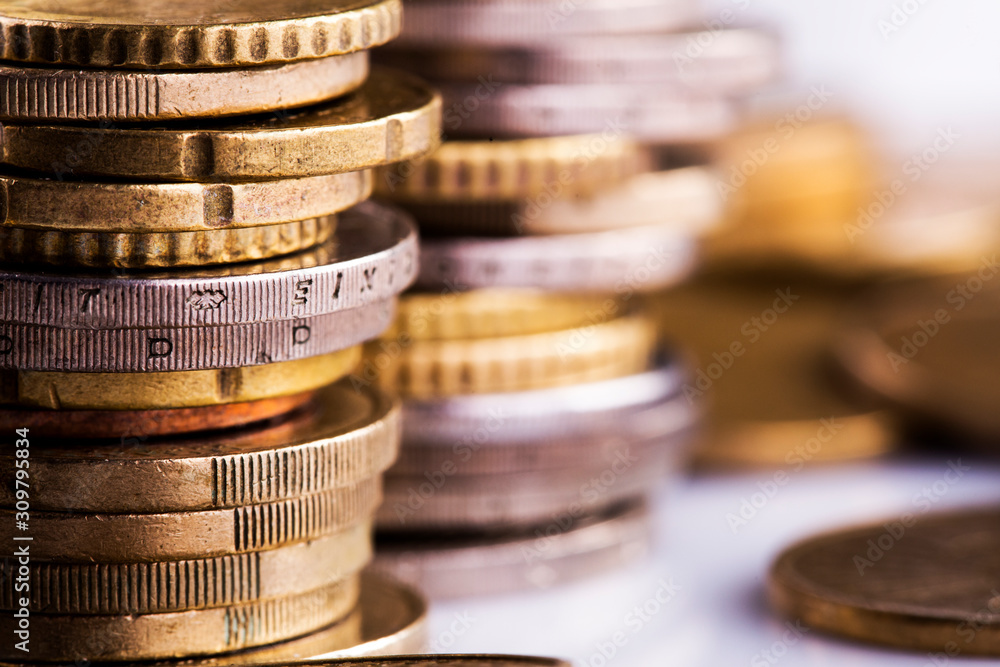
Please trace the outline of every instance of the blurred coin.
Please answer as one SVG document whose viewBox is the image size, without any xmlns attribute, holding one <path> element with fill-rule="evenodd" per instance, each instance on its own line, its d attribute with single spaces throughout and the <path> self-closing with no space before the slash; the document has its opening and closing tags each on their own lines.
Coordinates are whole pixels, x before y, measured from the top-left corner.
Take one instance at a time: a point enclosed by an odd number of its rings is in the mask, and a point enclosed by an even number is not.
<svg viewBox="0 0 1000 667">
<path fill-rule="evenodd" d="M 439 140 L 440 99 L 427 85 L 412 76 L 376 68 L 358 91 L 337 100 L 303 110 L 246 119 L 223 119 L 173 123 L 151 127 L 140 124 L 77 124 L 73 125 L 5 123 L 2 161 L 10 166 L 44 172 L 148 180 L 208 182 L 300 177 L 354 171 L 419 157 L 436 146 Z"/>
<path fill-rule="evenodd" d="M 399 444 L 400 414 L 398 406 L 381 392 L 353 385 L 348 379 L 316 392 L 316 406 L 275 424 L 183 438 L 145 440 L 122 431 L 118 442 L 82 441 L 73 436 L 50 442 L 39 440 L 32 443 L 31 476 L 38 486 L 31 503 L 35 510 L 125 513 L 194 511 L 274 502 L 363 482 L 385 470 L 395 459 Z M 0 480 L 11 482 L 0 490 L 0 507 L 14 508 L 14 454 L 0 456 L 10 469 L 0 469 Z"/>
<path fill-rule="evenodd" d="M 355 53 L 280 65 L 234 69 L 217 69 L 190 71 L 167 71 L 79 70 L 13 65 L 0 66 L 0 120 L 83 121 L 87 120 L 142 121 L 245 115 L 314 104 L 348 93 L 360 87 L 368 73 L 368 52 Z"/>
<path fill-rule="evenodd" d="M 995 587 L 1000 571 L 995 557 L 1000 543 L 1000 513 L 989 509 L 954 512 L 916 517 L 908 513 L 877 525 L 831 533 L 801 542 L 782 553 L 772 568 L 768 588 L 773 606 L 783 614 L 822 631 L 854 639 L 923 652 L 945 652 L 949 658 L 970 655 L 1000 655 L 1000 595 Z"/>
<path fill-rule="evenodd" d="M 501 537 L 387 536 L 378 535 L 376 539 L 376 558 L 372 567 L 419 586 L 431 599 L 505 593 L 519 590 L 545 588 L 620 567 L 648 553 L 651 527 L 650 517 L 644 503 L 627 506 L 599 517 L 563 517 L 563 522 L 540 528 L 529 534 L 512 533 Z"/>
<path fill-rule="evenodd" d="M 54 5 L 43 0 L 19 0 L 0 3 L 0 27 L 8 36 L 0 52 L 4 60 L 97 67 L 147 68 L 234 67 L 317 58 L 367 49 L 392 39 L 399 33 L 402 5 L 397 0 L 334 0 L 251 0 L 219 7 L 190 2 L 155 0 L 145 3 L 140 15 L 129 0 L 72 0 Z"/>
</svg>

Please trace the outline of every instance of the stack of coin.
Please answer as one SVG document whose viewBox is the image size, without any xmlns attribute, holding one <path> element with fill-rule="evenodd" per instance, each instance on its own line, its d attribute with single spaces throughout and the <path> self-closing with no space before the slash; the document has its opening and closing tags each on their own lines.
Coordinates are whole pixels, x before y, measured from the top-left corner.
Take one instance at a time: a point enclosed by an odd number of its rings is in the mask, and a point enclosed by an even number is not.
<svg viewBox="0 0 1000 667">
<path fill-rule="evenodd" d="M 422 609 L 405 601 L 411 593 L 377 580 L 362 585 L 359 572 L 371 557 L 371 521 L 381 498 L 381 473 L 395 460 L 399 439 L 399 407 L 375 388 L 359 392 L 344 378 L 360 360 L 360 345 L 391 325 L 397 295 L 417 277 L 417 233 L 405 213 L 367 202 L 374 167 L 420 156 L 439 141 L 440 99 L 427 85 L 409 75 L 368 68 L 368 49 L 397 35 L 402 7 L 398 0 L 252 2 L 210 6 L 160 1 L 144 4 L 140 13 L 130 2 L 75 0 L 66 3 L 0 2 L 3 144 L 0 315 L 0 424 L 18 445 L 4 456 L 2 506 L 20 554 L 2 564 L 3 631 L 23 644 L 6 643 L 0 657 L 41 661 L 152 660 L 207 655 L 270 646 L 264 653 L 276 658 L 303 650 L 272 645 L 319 632 L 304 642 L 320 653 L 367 644 L 375 651 L 419 648 Z M 406 608 L 380 624 L 381 611 L 365 612 L 367 596 Z"/>
<path fill-rule="evenodd" d="M 695 267 L 698 237 L 722 219 L 713 176 L 702 166 L 656 170 L 682 147 L 694 148 L 732 129 L 737 98 L 773 76 L 777 52 L 769 35 L 749 30 L 678 31 L 696 24 L 699 4 L 685 1 L 558 3 L 509 0 L 420 0 L 408 6 L 408 20 L 399 40 L 375 54 L 381 62 L 416 71 L 443 90 L 446 142 L 428 158 L 382 169 L 375 192 L 414 213 L 425 239 L 417 290 L 403 297 L 396 328 L 367 347 L 362 378 L 402 394 L 405 418 L 402 457 L 386 476 L 386 501 L 378 516 L 377 565 L 438 595 L 506 590 L 526 585 L 544 585 L 599 569 L 641 552 L 648 531 L 642 498 L 664 478 L 696 417 L 681 391 L 685 376 L 676 356 L 664 350 L 637 295 L 678 283 Z"/>
</svg>

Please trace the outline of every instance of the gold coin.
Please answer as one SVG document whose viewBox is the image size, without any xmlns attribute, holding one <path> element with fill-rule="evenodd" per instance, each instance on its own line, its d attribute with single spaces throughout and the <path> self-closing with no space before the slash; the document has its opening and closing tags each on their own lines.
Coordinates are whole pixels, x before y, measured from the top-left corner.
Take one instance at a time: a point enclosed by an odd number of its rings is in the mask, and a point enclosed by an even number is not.
<svg viewBox="0 0 1000 667">
<path fill-rule="evenodd" d="M 0 57 L 12 61 L 96 67 L 153 68 L 172 69 L 194 67 L 234 67 L 316 58 L 362 50 L 383 44 L 399 34 L 402 8 L 399 0 L 249 0 L 218 6 L 188 1 L 153 0 L 144 3 L 140 13 L 129 0 L 72 0 L 55 4 L 41 0 L 6 0 L 0 4 L 0 28 L 4 36 Z"/>
<path fill-rule="evenodd" d="M 782 553 L 772 568 L 768 588 L 773 606 L 788 618 L 797 619 L 816 629 L 854 639 L 923 652 L 942 652 L 949 658 L 973 655 L 1000 656 L 1000 595 L 995 584 L 999 575 L 996 556 L 1000 543 L 1000 512 L 984 509 L 916 516 L 908 512 L 877 525 L 840 531 L 805 540 Z"/>
<path fill-rule="evenodd" d="M 76 661 L 81 662 L 144 660 L 189 657 L 237 650 L 280 642 L 320 629 L 349 614 L 359 598 L 359 582 L 355 576 L 336 584 L 298 595 L 213 609 L 166 613 L 118 616 L 31 615 L 31 632 L 44 640 L 31 642 L 31 660 L 54 662 Z M 11 613 L 5 613 L 0 621 L 0 631 L 13 636 L 17 621 Z M 0 659 L 23 659 L 23 653 L 9 644 L 0 648 Z"/>
<path fill-rule="evenodd" d="M 254 227 L 185 232 L 118 233 L 106 232 L 79 232 L 32 229 L 0 225 L 0 261 L 12 264 L 26 263 L 95 268 L 160 268 L 216 265 L 268 259 L 308 249 L 330 239 L 336 230 L 336 214 L 302 221 Z"/>
<path fill-rule="evenodd" d="M 67 181 L 10 174 L 0 175 L 0 205 L 4 216 L 2 225 L 36 230 L 129 233 L 212 231 L 234 228 L 248 228 L 327 216 L 347 209 L 367 199 L 372 189 L 371 171 L 363 170 L 339 174 L 245 183 L 156 183 Z"/>
<path fill-rule="evenodd" d="M 527 289 L 483 289 L 462 293 L 409 293 L 400 297 L 395 325 L 382 336 L 382 340 L 453 340 L 524 335 L 555 331 L 584 325 L 594 320 L 595 316 L 611 308 L 617 309 L 622 306 L 609 297 L 562 295 Z"/>
<path fill-rule="evenodd" d="M 424 159 L 382 169 L 376 179 L 376 191 L 379 196 L 398 202 L 482 201 L 538 198 L 542 200 L 592 193 L 611 186 L 645 170 L 647 157 L 639 145 L 631 140 L 616 136 L 610 139 L 598 134 L 499 141 L 447 141 Z"/>
<path fill-rule="evenodd" d="M 85 373 L 0 370 L 0 403 L 52 409 L 106 410 L 149 410 L 193 407 L 260 400 L 301 393 L 333 383 L 354 369 L 361 358 L 361 348 L 355 347 L 318 357 L 256 366 L 213 370 L 152 373 Z"/>
<path fill-rule="evenodd" d="M 636 314 L 609 320 L 607 311 L 601 311 L 594 323 L 573 329 L 529 335 L 461 340 L 417 341 L 398 349 L 385 350 L 378 341 L 366 345 L 366 357 L 358 373 L 359 381 L 376 383 L 402 396 L 416 398 L 462 394 L 516 391 L 595 381 L 637 373 L 648 369 L 656 344 L 656 332 L 651 320 Z"/>
<path fill-rule="evenodd" d="M 224 557 L 136 563 L 55 563 L 32 560 L 28 572 L 28 607 L 32 613 L 85 615 L 117 615 L 154 614 L 223 607 L 297 595 L 335 584 L 359 572 L 371 558 L 371 528 L 367 521 L 334 535 L 287 547 Z M 9 557 L 0 561 L 0 580 L 5 588 L 0 593 L 0 608 L 12 611 L 21 607 L 13 590 L 18 573 L 17 558 Z"/>
<path fill-rule="evenodd" d="M 440 132 L 441 103 L 438 95 L 424 83 L 409 75 L 375 67 L 363 86 L 355 93 L 321 105 L 262 118 L 203 121 L 149 127 L 140 125 L 71 125 L 4 123 L 2 159 L 7 165 L 51 173 L 113 177 L 137 180 L 216 182 L 301 177 L 354 171 L 419 157 L 438 145 Z"/>
<path fill-rule="evenodd" d="M 46 67 L 0 66 L 0 119 L 28 121 L 153 121 L 253 114 L 319 103 L 353 91 L 362 84 L 368 73 L 368 52 L 349 54 L 289 64 L 233 69 L 143 72 L 139 71 L 54 69 Z"/>
</svg>

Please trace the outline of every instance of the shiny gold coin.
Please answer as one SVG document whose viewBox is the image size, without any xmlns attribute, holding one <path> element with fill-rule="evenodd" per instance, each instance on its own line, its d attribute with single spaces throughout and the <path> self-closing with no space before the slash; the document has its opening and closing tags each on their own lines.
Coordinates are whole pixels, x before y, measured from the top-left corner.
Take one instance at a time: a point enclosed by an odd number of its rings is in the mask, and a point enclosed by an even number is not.
<svg viewBox="0 0 1000 667">
<path fill-rule="evenodd" d="M 398 202 L 421 202 L 504 200 L 538 198 L 537 205 L 547 205 L 553 198 L 592 193 L 606 188 L 645 170 L 647 157 L 638 144 L 616 135 L 609 138 L 599 134 L 500 141 L 448 141 L 424 159 L 382 169 L 376 179 L 376 190 L 379 196 Z"/>
<path fill-rule="evenodd" d="M 402 8 L 399 0 L 252 0 L 218 6 L 189 1 L 154 0 L 144 3 L 140 13 L 129 0 L 72 0 L 55 4 L 41 0 L 8 0 L 0 4 L 0 28 L 3 38 L 0 55 L 4 60 L 80 66 L 171 69 L 195 67 L 234 67 L 317 58 L 367 49 L 389 41 L 399 33 Z"/>
<path fill-rule="evenodd" d="M 5 123 L 1 159 L 10 166 L 50 173 L 115 177 L 137 180 L 217 182 L 302 177 L 348 172 L 416 158 L 437 147 L 440 133 L 441 102 L 439 96 L 423 82 L 409 75 L 376 68 L 357 92 L 321 105 L 262 118 L 203 121 L 149 127 L 135 124 L 106 126 Z"/>
<path fill-rule="evenodd" d="M 292 546 L 231 556 L 142 563 L 55 563 L 32 560 L 26 579 L 28 607 L 32 613 L 85 615 L 115 615 L 154 614 L 224 607 L 298 595 L 337 583 L 359 572 L 371 558 L 371 527 L 366 521 L 337 534 Z M 0 608 L 12 611 L 20 607 L 18 597 L 13 591 L 19 568 L 16 558 L 8 557 L 0 562 Z"/>
<path fill-rule="evenodd" d="M 202 266 L 268 259 L 308 249 L 332 238 L 336 229 L 336 215 L 294 222 L 246 228 L 233 228 L 208 231 L 127 233 L 54 231 L 0 225 L 0 261 L 15 265 L 24 263 L 93 268 L 160 268 Z"/>
<path fill-rule="evenodd" d="M 527 289 L 484 289 L 461 293 L 409 293 L 400 297 L 395 325 L 382 336 L 382 340 L 452 340 L 515 336 L 557 331 L 587 324 L 608 310 L 621 308 L 620 304 L 610 297 L 562 295 Z"/>
<path fill-rule="evenodd" d="M 907 513 L 877 525 L 840 531 L 805 540 L 785 551 L 772 566 L 768 588 L 772 603 L 779 612 L 824 632 L 915 651 L 942 653 L 949 658 L 972 655 L 1000 656 L 1000 592 L 996 589 L 1000 570 L 996 555 L 1000 546 L 1000 511 L 986 509 L 918 516 Z"/>
<path fill-rule="evenodd" d="M 529 335 L 462 340 L 418 341 L 397 350 L 384 350 L 377 341 L 366 345 L 366 357 L 358 374 L 361 382 L 373 382 L 402 396 L 415 398 L 475 393 L 515 391 L 595 381 L 637 373 L 649 369 L 656 343 L 656 331 L 651 321 L 643 316 L 633 315 L 608 320 L 607 312 L 602 311 L 594 323 L 573 329 Z"/>
<path fill-rule="evenodd" d="M 180 658 L 232 651 L 284 641 L 322 628 L 348 615 L 359 599 L 359 579 L 352 577 L 336 584 L 298 595 L 213 609 L 166 613 L 118 616 L 93 616 L 37 614 L 31 616 L 31 630 L 45 640 L 31 643 L 31 659 L 40 661 L 55 662 L 77 661 L 82 662 L 141 660 Z M 2 646 L 0 650 L 0 658 L 22 660 L 24 654 L 11 646 Z M 16 621 L 12 614 L 3 614 L 0 630 L 12 636 Z"/>
<path fill-rule="evenodd" d="M 0 403 L 52 409 L 106 410 L 149 410 L 193 407 L 252 401 L 297 394 L 331 384 L 352 371 L 361 358 L 361 348 L 355 347 L 318 357 L 256 366 L 203 371 L 189 371 L 154 373 L 85 373 L 0 370 Z"/>
</svg>

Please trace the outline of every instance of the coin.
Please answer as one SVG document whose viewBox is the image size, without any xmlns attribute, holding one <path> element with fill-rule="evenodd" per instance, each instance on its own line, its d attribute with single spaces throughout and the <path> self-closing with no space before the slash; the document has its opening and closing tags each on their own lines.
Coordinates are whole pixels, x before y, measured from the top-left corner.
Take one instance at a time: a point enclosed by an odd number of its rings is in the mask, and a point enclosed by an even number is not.
<svg viewBox="0 0 1000 667">
<path fill-rule="evenodd" d="M 342 211 L 368 198 L 372 188 L 371 171 L 363 170 L 338 174 L 242 183 L 148 183 L 63 180 L 10 173 L 0 175 L 0 200 L 4 217 L 2 226 L 58 232 L 100 232 L 127 233 L 216 231 L 271 225 L 326 216 Z"/>
<path fill-rule="evenodd" d="M 599 133 L 605 128 L 598 128 L 596 134 L 503 141 L 447 141 L 424 159 L 382 169 L 376 181 L 378 195 L 400 202 L 482 201 L 539 198 L 540 204 L 556 196 L 584 195 L 606 188 L 644 170 L 646 158 L 638 143 L 613 132 Z"/>
<path fill-rule="evenodd" d="M 473 393 L 490 393 L 551 387 L 612 378 L 646 370 L 654 353 L 656 335 L 650 321 L 636 314 L 611 320 L 606 313 L 592 324 L 574 329 L 532 335 L 443 341 L 417 341 L 393 354 L 384 353 L 375 342 L 366 345 L 366 358 L 357 374 L 359 382 L 378 384 L 405 397 L 425 398 Z"/>
<path fill-rule="evenodd" d="M 454 655 L 439 654 L 431 655 L 405 655 L 401 656 L 391 655 L 374 660 L 363 658 L 338 660 L 330 663 L 319 663 L 318 667 L 485 667 L 572 667 L 569 663 L 557 659 L 537 657 L 505 655 L 454 654 Z"/>
<path fill-rule="evenodd" d="M 723 221 L 723 208 L 715 189 L 716 177 L 702 167 L 690 167 L 634 175 L 618 185 L 609 185 L 589 196 L 556 197 L 543 207 L 533 200 L 505 201 L 426 202 L 408 201 L 404 207 L 419 220 L 422 232 L 467 236 L 551 235 L 605 231 L 616 229 L 669 223 L 701 236 L 715 229 Z"/>
<path fill-rule="evenodd" d="M 12 324 L 34 324 L 67 328 L 93 329 L 210 326 L 293 319 L 332 313 L 386 300 L 408 287 L 416 273 L 417 236 L 409 217 L 399 211 L 367 202 L 339 216 L 335 240 L 307 252 L 268 261 L 222 267 L 110 275 L 90 272 L 71 276 L 61 272 L 0 270 L 0 321 Z M 0 355 L 12 343 L 5 338 L 0 339 Z"/>
<path fill-rule="evenodd" d="M 400 408 L 377 389 L 355 387 L 347 379 L 316 393 L 316 409 L 301 412 L 281 422 L 240 430 L 170 439 L 143 440 L 122 430 L 120 442 L 81 442 L 75 438 L 33 442 L 31 469 L 37 488 L 31 500 L 35 510 L 113 513 L 187 512 L 278 502 L 363 482 L 383 472 L 397 456 L 400 432 Z M 0 507 L 14 508 L 14 456 L 2 455 L 0 460 L 10 465 L 0 471 L 0 479 L 11 482 L 8 488 L 0 489 Z"/>
<path fill-rule="evenodd" d="M 293 638 L 324 627 L 349 614 L 359 598 L 359 584 L 355 576 L 340 583 L 298 595 L 220 608 L 180 612 L 119 616 L 93 616 L 36 614 L 31 616 L 31 629 L 46 640 L 31 645 L 31 659 L 50 662 L 146 660 L 204 655 L 264 645 Z M 3 614 L 0 630 L 11 635 L 17 622 L 12 614 Z M 0 648 L 0 658 L 21 660 L 21 652 L 11 647 Z"/>
<path fill-rule="evenodd" d="M 83 562 L 107 562 L 130 563 L 228 556 L 277 548 L 328 536 L 367 519 L 381 501 L 381 482 L 379 475 L 354 484 L 277 501 L 224 509 L 183 512 L 127 514 L 32 512 L 31 525 L 36 532 L 31 547 L 32 558 L 62 563 Z M 13 522 L 14 510 L 0 510 L 0 518 Z"/>
<path fill-rule="evenodd" d="M 996 530 L 1000 516 L 994 509 L 976 509 L 915 517 L 909 513 L 878 525 L 844 530 L 815 537 L 793 546 L 780 555 L 771 570 L 767 589 L 773 606 L 781 613 L 814 628 L 853 639 L 924 652 L 944 652 L 949 658 L 961 655 L 1000 655 L 1000 597 L 995 586 L 998 574 L 995 558 L 1000 532 Z"/>
<path fill-rule="evenodd" d="M 73 125 L 4 123 L 2 161 L 11 166 L 43 172 L 147 180 L 210 182 L 300 177 L 354 171 L 418 157 L 434 148 L 439 141 L 440 97 L 419 80 L 404 74 L 376 68 L 357 92 L 321 105 L 260 118 L 182 121 L 150 127 L 142 124 L 77 124 Z"/>
<path fill-rule="evenodd" d="M 631 298 L 637 293 L 653 291 L 678 283 L 690 273 L 697 257 L 695 238 L 668 221 L 654 225 L 602 232 L 495 239 L 461 238 L 424 240 L 421 245 L 421 264 L 416 286 L 429 290 L 445 288 L 463 290 L 500 287 L 509 288 L 534 288 L 553 291 L 608 293 L 623 299 Z"/>
<path fill-rule="evenodd" d="M 431 599 L 493 594 L 550 587 L 614 568 L 638 559 L 648 553 L 650 546 L 651 519 L 645 504 L 627 505 L 598 517 L 576 517 L 561 526 L 554 523 L 528 534 L 514 533 L 497 537 L 392 536 L 376 535 L 376 557 L 372 568 L 419 586 Z"/>
<path fill-rule="evenodd" d="M 231 228 L 208 231 L 131 233 L 71 232 L 0 226 L 0 262 L 11 264 L 47 264 L 68 267 L 107 268 L 152 268 L 202 266 L 261 260 L 305 250 L 330 240 L 336 229 L 336 215 L 287 223 L 246 228 Z"/>
<path fill-rule="evenodd" d="M 299 595 L 335 584 L 358 573 L 371 558 L 371 526 L 366 522 L 334 535 L 287 547 L 232 556 L 146 563 L 51 563 L 32 560 L 26 579 L 29 587 L 28 607 L 32 613 L 84 615 L 116 615 L 155 614 L 232 606 Z M 10 557 L 0 560 L 0 583 L 4 584 L 0 598 L 0 608 L 12 611 L 19 608 L 13 589 L 18 572 L 17 558 Z"/>
<path fill-rule="evenodd" d="M 231 69 L 144 72 L 140 71 L 52 69 L 48 67 L 0 66 L 0 119 L 20 121 L 82 121 L 87 120 L 146 121 L 253 114 L 319 103 L 350 92 L 360 87 L 368 73 L 368 52 L 355 53 L 281 65 Z"/>
<path fill-rule="evenodd" d="M 360 350 L 356 347 L 323 356 L 259 366 L 215 370 L 156 373 L 86 373 L 21 371 L 0 369 L 0 405 L 9 404 L 36 408 L 82 410 L 163 410 L 246 402 L 295 395 L 330 384 L 351 372 L 360 359 Z"/>
<path fill-rule="evenodd" d="M 128 0 L 73 0 L 55 5 L 41 0 L 6 1 L 0 7 L 0 28 L 3 32 L 2 58 L 6 60 L 99 67 L 150 68 L 235 67 L 322 57 L 367 49 L 390 40 L 399 33 L 402 4 L 394 0 L 339 0 L 332 2 L 309 0 L 249 1 L 215 8 L 198 3 L 155 0 L 144 5 L 141 16 Z"/>
<path fill-rule="evenodd" d="M 122 438 L 124 433 L 140 441 L 151 436 L 171 435 L 229 428 L 273 419 L 300 409 L 312 400 L 314 392 L 310 391 L 295 395 L 256 401 L 195 408 L 137 411 L 63 410 L 33 410 L 11 407 L 0 407 L 0 430 L 12 431 L 19 428 L 26 428 L 35 436 L 46 438 Z"/>
<path fill-rule="evenodd" d="M 357 345 L 382 333 L 392 322 L 395 302 L 391 299 L 355 308 L 313 317 L 271 322 L 259 322 L 228 326 L 189 327 L 172 329 L 72 329 L 53 327 L 0 325 L 0 338 L 13 342 L 9 351 L 0 355 L 0 367 L 20 371 L 105 373 L 194 372 L 285 363 L 325 355 Z"/>
</svg>

